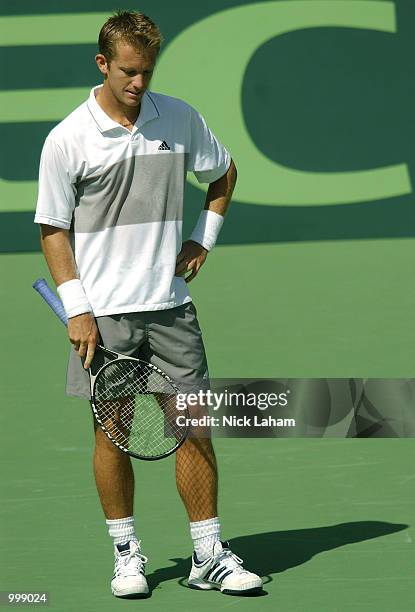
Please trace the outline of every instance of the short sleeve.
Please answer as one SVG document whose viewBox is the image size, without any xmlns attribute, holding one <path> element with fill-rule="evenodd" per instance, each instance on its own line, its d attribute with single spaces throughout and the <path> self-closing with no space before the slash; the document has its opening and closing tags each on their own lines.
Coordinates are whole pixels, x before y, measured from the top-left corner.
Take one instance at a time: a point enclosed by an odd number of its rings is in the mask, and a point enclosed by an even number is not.
<svg viewBox="0 0 415 612">
<path fill-rule="evenodd" d="M 76 189 L 74 184 L 71 179 L 68 163 L 64 154 L 59 146 L 52 138 L 48 137 L 45 142 L 42 151 L 39 170 L 38 196 L 34 223 L 45 224 L 65 229 L 69 229 L 71 225 L 73 211 L 75 206 Z"/>
<path fill-rule="evenodd" d="M 218 179 L 226 173 L 231 163 L 231 157 L 228 151 L 219 141 L 208 127 L 204 118 L 194 109 L 190 106 L 191 118 L 190 143 L 187 170 L 193 172 L 199 183 L 210 183 Z"/>
</svg>

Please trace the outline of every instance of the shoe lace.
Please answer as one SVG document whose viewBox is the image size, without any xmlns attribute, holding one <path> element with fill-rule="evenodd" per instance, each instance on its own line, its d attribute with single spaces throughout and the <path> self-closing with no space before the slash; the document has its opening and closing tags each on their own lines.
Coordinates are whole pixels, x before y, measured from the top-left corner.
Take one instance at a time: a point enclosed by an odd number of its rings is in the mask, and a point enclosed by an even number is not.
<svg viewBox="0 0 415 612">
<path fill-rule="evenodd" d="M 224 561 L 224 565 L 230 569 L 232 569 L 236 573 L 250 573 L 242 567 L 243 560 L 235 554 L 229 549 L 225 549 L 219 554 L 218 558 L 218 562 Z"/>
<path fill-rule="evenodd" d="M 144 564 L 148 563 L 148 558 L 139 552 L 140 541 L 137 547 L 135 547 L 130 551 L 128 555 L 123 555 L 119 554 L 116 558 L 115 570 L 115 574 L 117 577 L 121 575 L 125 577 L 137 575 L 137 572 L 144 573 Z"/>
</svg>

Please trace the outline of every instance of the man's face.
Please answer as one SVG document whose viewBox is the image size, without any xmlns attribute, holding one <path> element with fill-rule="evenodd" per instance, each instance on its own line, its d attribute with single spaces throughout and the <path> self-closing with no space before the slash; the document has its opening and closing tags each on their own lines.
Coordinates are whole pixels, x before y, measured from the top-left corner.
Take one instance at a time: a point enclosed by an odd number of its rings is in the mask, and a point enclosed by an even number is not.
<svg viewBox="0 0 415 612">
<path fill-rule="evenodd" d="M 104 55 L 96 55 L 97 66 L 104 75 L 106 79 L 106 86 L 110 89 L 113 96 L 120 104 L 131 108 L 138 107 L 144 93 L 148 87 L 152 76 L 157 56 L 156 50 L 152 49 L 145 49 L 139 50 L 129 44 L 118 42 L 116 48 L 116 54 L 109 65 Z"/>
</svg>

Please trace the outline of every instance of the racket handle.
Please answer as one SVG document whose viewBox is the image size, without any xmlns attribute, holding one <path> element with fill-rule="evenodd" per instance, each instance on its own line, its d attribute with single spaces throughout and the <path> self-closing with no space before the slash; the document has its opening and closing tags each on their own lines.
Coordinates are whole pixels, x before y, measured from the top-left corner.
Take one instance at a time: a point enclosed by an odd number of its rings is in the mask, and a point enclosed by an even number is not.
<svg viewBox="0 0 415 612">
<path fill-rule="evenodd" d="M 46 302 L 65 326 L 67 326 L 67 316 L 62 303 L 58 296 L 54 293 L 48 285 L 46 280 L 42 278 L 35 281 L 32 286 L 41 296 Z"/>
</svg>

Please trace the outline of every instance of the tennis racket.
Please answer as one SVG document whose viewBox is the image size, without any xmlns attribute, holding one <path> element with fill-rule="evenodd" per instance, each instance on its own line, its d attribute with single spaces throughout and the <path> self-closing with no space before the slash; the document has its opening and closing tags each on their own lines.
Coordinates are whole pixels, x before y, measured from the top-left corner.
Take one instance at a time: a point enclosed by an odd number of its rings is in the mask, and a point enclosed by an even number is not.
<svg viewBox="0 0 415 612">
<path fill-rule="evenodd" d="M 182 445 L 188 435 L 188 412 L 185 408 L 178 411 L 176 397 L 179 392 L 172 380 L 162 371 L 152 364 L 139 359 L 120 354 L 97 344 L 94 359 L 89 369 L 91 405 L 96 421 L 107 436 L 119 449 L 135 458 L 146 460 L 157 460 L 171 455 Z M 61 321 L 67 326 L 67 317 L 62 303 L 48 285 L 45 279 L 39 279 L 31 285 L 40 294 Z M 93 365 L 99 353 L 102 364 L 93 372 Z"/>
</svg>

